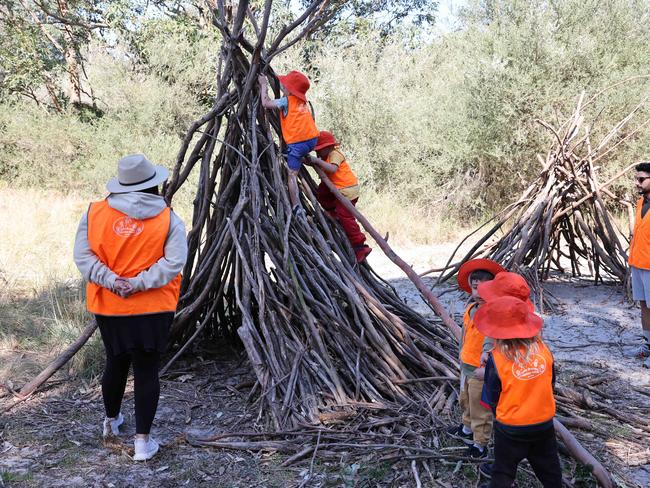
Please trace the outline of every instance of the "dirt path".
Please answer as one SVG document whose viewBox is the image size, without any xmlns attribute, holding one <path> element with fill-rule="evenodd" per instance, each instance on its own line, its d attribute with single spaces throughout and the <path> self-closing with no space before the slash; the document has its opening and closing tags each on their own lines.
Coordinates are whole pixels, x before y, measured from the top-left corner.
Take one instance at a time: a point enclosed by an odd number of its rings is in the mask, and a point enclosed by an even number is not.
<svg viewBox="0 0 650 488">
<path fill-rule="evenodd" d="M 390 466 L 367 464 L 365 460 L 343 459 L 338 463 L 315 463 L 314 474 L 306 483 L 307 465 L 283 468 L 281 456 L 254 452 L 239 452 L 193 447 L 184 441 L 185 435 L 212 429 L 217 432 L 245 431 L 266 428 L 260 422 L 258 406 L 246 401 L 254 378 L 247 362 L 240 352 L 222 350 L 193 356 L 191 363 L 178 362 L 162 382 L 162 393 L 154 430 L 163 447 L 159 456 L 147 463 L 135 464 L 130 458 L 134 429 L 132 383 L 128 387 L 123 411 L 126 415 L 125 435 L 104 445 L 100 437 L 103 409 L 98 382 L 86 386 L 78 381 L 60 381 L 0 418 L 0 487 L 174 487 L 178 486 L 203 487 L 340 487 L 409 487 L 415 485 L 410 477 L 403 477 Z M 560 313 L 545 316 L 545 335 L 560 365 L 560 380 L 568 384 L 586 373 L 611 376 L 606 382 L 598 386 L 607 397 L 596 397 L 614 407 L 634 408 L 641 416 L 650 414 L 650 397 L 631 389 L 649 387 L 650 372 L 622 354 L 639 342 L 638 310 L 625 303 L 619 289 L 607 286 L 596 287 L 582 282 L 548 284 L 548 289 L 561 302 Z M 627 477 L 641 487 L 650 487 L 650 439 L 646 433 L 634 441 L 620 445 L 610 443 L 589 445 L 601 459 L 624 467 Z M 409 304 L 423 313 L 430 313 L 413 286 L 393 264 L 375 250 L 370 259 L 371 265 L 392 283 Z M 396 250 L 420 271 L 441 264 L 452 248 L 446 245 Z M 444 286 L 436 288 L 445 305 L 459 317 L 466 303 L 461 295 Z M 477 477 L 463 468 L 464 483 L 459 484 L 451 474 L 440 473 L 439 486 L 477 486 Z M 581 433 L 581 441 L 589 441 L 589 433 Z M 9 399 L 0 397 L 0 408 Z M 578 480 L 576 486 L 589 486 Z"/>
</svg>

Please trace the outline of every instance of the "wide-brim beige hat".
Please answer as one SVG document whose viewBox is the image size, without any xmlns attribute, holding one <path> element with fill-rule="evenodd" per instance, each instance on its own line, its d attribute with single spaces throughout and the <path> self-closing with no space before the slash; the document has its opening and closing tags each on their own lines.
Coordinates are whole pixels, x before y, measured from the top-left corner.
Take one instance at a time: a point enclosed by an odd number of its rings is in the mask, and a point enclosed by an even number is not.
<svg viewBox="0 0 650 488">
<path fill-rule="evenodd" d="M 106 187 L 110 193 L 124 193 L 142 190 L 156 186 L 168 179 L 169 172 L 165 167 L 153 164 L 142 154 L 133 154 L 124 157 L 118 161 L 118 176 L 111 179 L 107 182 Z"/>
</svg>

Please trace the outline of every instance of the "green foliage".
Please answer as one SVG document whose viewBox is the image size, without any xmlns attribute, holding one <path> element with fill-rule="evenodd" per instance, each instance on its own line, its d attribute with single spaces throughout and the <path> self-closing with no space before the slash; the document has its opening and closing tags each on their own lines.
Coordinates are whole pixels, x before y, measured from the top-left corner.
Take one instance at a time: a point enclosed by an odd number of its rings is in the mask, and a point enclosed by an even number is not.
<svg viewBox="0 0 650 488">
<path fill-rule="evenodd" d="M 345 151 L 367 186 L 379 192 L 389 191 L 404 196 L 399 204 L 414 203 L 420 207 L 441 201 L 459 216 L 490 214 L 516 196 L 541 169 L 536 154 L 545 155 L 552 142 L 552 134 L 535 121 L 540 118 L 558 126 L 571 114 L 583 89 L 587 99 L 607 85 L 648 72 L 650 34 L 643 21 L 650 13 L 648 3 L 614 0 L 606 2 L 593 1 L 539 2 L 491 1 L 470 3 L 463 15 L 463 28 L 416 47 L 399 35 L 387 40 L 375 36 L 358 45 L 322 44 L 319 54 L 313 54 L 309 64 L 318 81 L 311 95 L 317 110 L 319 128 L 332 130 L 341 140 Z M 587 121 L 596 126 L 594 144 L 640 101 L 648 90 L 649 79 L 641 78 L 608 91 L 589 107 Z M 600 170 L 603 179 L 642 155 L 649 141 L 646 129 L 602 162 Z M 648 115 L 644 107 L 630 126 L 634 127 Z"/>
<path fill-rule="evenodd" d="M 592 145 L 625 116 L 649 89 L 650 35 L 646 20 L 650 15 L 650 5 L 640 0 L 607 0 L 523 2 L 512 0 L 469 1 L 462 13 L 460 30 L 432 36 L 399 22 L 388 32 L 379 28 L 375 19 L 350 23 L 341 18 L 339 28 L 322 31 L 328 35 L 296 46 L 273 61 L 278 73 L 294 69 L 306 70 L 313 82 L 309 95 L 315 107 L 318 127 L 334 131 L 367 193 L 389 195 L 393 207 L 413 206 L 462 219 L 479 218 L 492 213 L 517 196 L 539 171 L 538 153 L 545 157 L 553 136 L 535 120 L 539 118 L 557 126 L 571 114 L 582 91 L 586 101 L 604 87 L 634 76 L 636 80 L 610 89 L 588 106 L 586 122 L 595 127 Z M 205 12 L 196 15 L 174 12 L 135 19 L 135 3 L 119 2 L 111 11 L 116 33 L 107 52 L 105 39 L 95 40 L 84 53 L 89 80 L 104 116 L 45 113 L 27 102 L 5 101 L 0 112 L 0 178 L 21 184 L 99 190 L 112 173 L 116 158 L 129 151 L 144 151 L 154 160 L 171 164 L 187 124 L 208 107 L 214 94 L 219 40 L 205 20 Z M 598 162 L 601 180 L 633 161 L 644 156 L 650 133 L 643 129 L 609 156 Z M 356 2 L 350 8 L 380 10 L 379 21 L 404 14 L 403 6 L 393 2 L 376 3 Z M 11 81 L 34 87 L 46 61 L 34 58 L 19 70 L 26 81 Z M 280 1 L 273 10 L 273 32 L 294 14 Z M 644 106 L 620 135 L 627 134 L 650 114 Z M 36 37 L 13 36 L 10 42 L 31 46 Z M 416 0 L 408 4 L 415 13 L 422 5 Z M 616 190 L 625 191 L 623 182 Z"/>
</svg>

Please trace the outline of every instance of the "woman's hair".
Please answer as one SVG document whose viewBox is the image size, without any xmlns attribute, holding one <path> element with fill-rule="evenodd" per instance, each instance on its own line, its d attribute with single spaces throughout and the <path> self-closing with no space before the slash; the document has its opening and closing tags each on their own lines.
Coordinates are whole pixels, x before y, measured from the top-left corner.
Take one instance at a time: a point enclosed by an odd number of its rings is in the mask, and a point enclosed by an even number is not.
<svg viewBox="0 0 650 488">
<path fill-rule="evenodd" d="M 495 339 L 495 348 L 498 348 L 500 351 L 507 359 L 516 363 L 522 364 L 526 363 L 531 355 L 539 353 L 539 346 L 541 339 L 539 334 L 531 338 L 503 339 Z"/>
<path fill-rule="evenodd" d="M 139 190 L 139 192 L 146 193 L 154 194 L 155 195 L 159 195 L 159 191 L 158 186 L 155 186 L 141 190 Z"/>
</svg>

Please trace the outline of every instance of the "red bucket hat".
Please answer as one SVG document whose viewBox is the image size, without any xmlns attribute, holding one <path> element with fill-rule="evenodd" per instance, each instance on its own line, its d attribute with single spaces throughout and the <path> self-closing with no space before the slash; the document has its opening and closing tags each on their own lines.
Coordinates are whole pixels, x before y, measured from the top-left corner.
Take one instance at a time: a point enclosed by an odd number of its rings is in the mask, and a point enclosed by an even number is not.
<svg viewBox="0 0 650 488">
<path fill-rule="evenodd" d="M 481 258 L 473 259 L 464 263 L 460 268 L 457 277 L 459 287 L 466 292 L 471 293 L 471 287 L 469 281 L 469 277 L 472 272 L 479 270 L 485 270 L 496 276 L 497 274 L 506 271 L 503 267 L 494 261 L 489 259 Z"/>
<path fill-rule="evenodd" d="M 478 308 L 474 317 L 474 322 L 478 330 L 487 337 L 498 339 L 508 339 L 531 338 L 535 336 L 541 331 L 543 324 L 542 318 L 530 311 L 526 303 L 520 299 L 510 296 L 504 296 L 488 302 Z"/>
<path fill-rule="evenodd" d="M 334 146 L 338 144 L 334 137 L 332 133 L 328 131 L 320 131 L 320 133 L 315 146 L 314 150 L 318 151 L 319 150 L 329 146 Z"/>
<path fill-rule="evenodd" d="M 306 93 L 310 87 L 310 83 L 307 77 L 299 71 L 294 70 L 285 75 L 277 76 L 281 84 L 288 90 L 290 94 L 306 102 Z"/>
<path fill-rule="evenodd" d="M 521 275 L 507 271 L 499 273 L 495 276 L 494 280 L 483 282 L 478 287 L 478 294 L 484 301 L 489 302 L 504 296 L 511 296 L 519 299 L 525 302 L 531 312 L 534 312 L 534 306 L 530 299 L 530 289 L 526 281 Z"/>
</svg>

